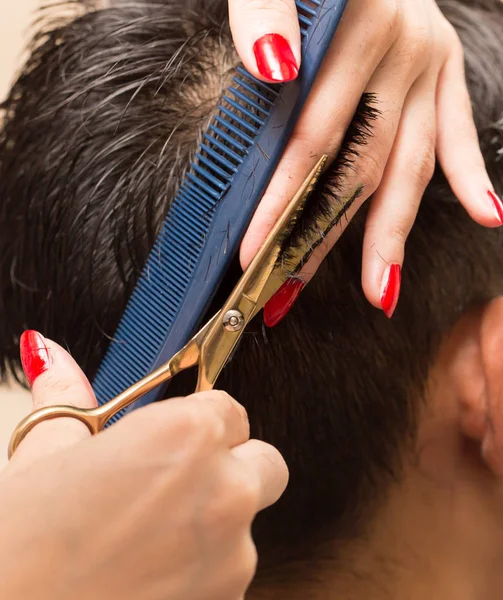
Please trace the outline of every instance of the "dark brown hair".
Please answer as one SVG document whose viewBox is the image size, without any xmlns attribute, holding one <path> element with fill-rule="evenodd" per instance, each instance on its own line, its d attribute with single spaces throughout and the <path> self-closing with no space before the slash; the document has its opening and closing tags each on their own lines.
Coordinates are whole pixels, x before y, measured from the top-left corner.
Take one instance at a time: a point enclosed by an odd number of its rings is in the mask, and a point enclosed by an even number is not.
<svg viewBox="0 0 503 600">
<path fill-rule="evenodd" d="M 179 182 L 198 143 L 198 135 L 212 111 L 235 60 L 227 22 L 226 1 L 148 0 L 118 3 L 105 10 L 83 5 L 78 16 L 69 20 L 43 20 L 28 61 L 2 107 L 3 123 L 0 133 L 0 366 L 3 374 L 18 367 L 18 339 L 23 329 L 34 328 L 69 348 L 91 378 L 95 372 Z M 265 331 L 259 319 L 249 328 L 239 351 L 219 382 L 249 410 L 253 435 L 271 442 L 283 453 L 291 469 L 291 485 L 280 502 L 257 518 L 255 534 L 264 565 L 301 555 L 325 537 L 347 538 L 361 534 L 391 480 L 400 478 L 400 456 L 414 436 L 424 386 L 441 338 L 469 307 L 503 292 L 503 256 L 500 232 L 483 229 L 471 221 L 452 194 L 438 169 L 424 198 L 415 226 L 407 243 L 401 302 L 391 322 L 365 301 L 360 285 L 362 237 L 365 209 L 359 212 L 288 319 L 274 330 Z M 497 1 L 462 2 L 450 0 L 438 2 L 461 35 L 466 51 L 467 74 L 484 155 L 497 190 L 503 192 L 503 98 L 503 5 Z M 364 152 L 365 137 L 356 126 L 332 174 L 356 152 Z M 318 202 L 334 201 L 327 186 L 318 190 Z M 188 391 L 182 384 L 169 388 L 172 394 Z"/>
</svg>

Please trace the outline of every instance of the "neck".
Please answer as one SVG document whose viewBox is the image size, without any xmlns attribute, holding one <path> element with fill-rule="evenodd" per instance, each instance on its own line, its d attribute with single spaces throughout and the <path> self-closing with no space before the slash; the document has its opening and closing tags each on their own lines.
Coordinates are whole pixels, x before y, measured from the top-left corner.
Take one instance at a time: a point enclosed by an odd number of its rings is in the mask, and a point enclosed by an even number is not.
<svg viewBox="0 0 503 600">
<path fill-rule="evenodd" d="M 405 462 L 403 478 L 390 491 L 387 501 L 371 525 L 368 536 L 352 544 L 336 539 L 324 558 L 311 564 L 296 564 L 269 580 L 258 580 L 247 595 L 247 600 L 392 600 L 424 600 L 429 597 L 445 600 L 492 600 L 503 597 L 503 542 L 501 532 L 501 518 L 503 514 L 503 488 L 485 468 L 480 458 L 480 448 L 459 434 L 457 403 L 446 381 L 440 377 L 433 382 L 431 394 L 442 396 L 442 402 L 426 403 L 438 407 L 422 418 L 416 449 Z"/>
</svg>

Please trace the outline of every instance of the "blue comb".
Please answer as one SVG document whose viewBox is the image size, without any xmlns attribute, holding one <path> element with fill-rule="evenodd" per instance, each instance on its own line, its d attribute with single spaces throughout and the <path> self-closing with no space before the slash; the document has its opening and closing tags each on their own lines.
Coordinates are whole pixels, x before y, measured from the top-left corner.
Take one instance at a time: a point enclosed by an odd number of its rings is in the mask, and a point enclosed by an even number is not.
<svg viewBox="0 0 503 600">
<path fill-rule="evenodd" d="M 241 67 L 237 68 L 232 84 L 225 93 L 196 153 L 193 163 L 175 197 L 93 383 L 94 391 L 100 404 L 105 403 L 168 360 L 189 340 L 204 316 L 239 248 L 240 243 L 285 149 L 342 16 L 347 0 L 296 0 L 302 39 L 302 65 L 297 80 L 283 85 L 266 84 L 258 80 Z M 130 410 L 157 400 L 162 396 L 163 388 L 158 388 L 135 403 Z M 118 413 L 110 422 L 118 420 L 124 413 Z"/>
</svg>

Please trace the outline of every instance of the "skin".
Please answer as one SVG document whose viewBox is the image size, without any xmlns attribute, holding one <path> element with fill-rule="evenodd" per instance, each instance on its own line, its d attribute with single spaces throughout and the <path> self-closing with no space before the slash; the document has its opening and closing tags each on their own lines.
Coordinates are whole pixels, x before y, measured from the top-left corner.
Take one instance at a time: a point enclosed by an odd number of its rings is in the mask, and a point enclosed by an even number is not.
<svg viewBox="0 0 503 600">
<path fill-rule="evenodd" d="M 249 425 L 245 410 L 227 394 L 215 391 L 160 403 L 135 412 L 110 429 L 92 438 L 83 425 L 67 418 L 40 424 L 27 436 L 0 477 L 0 519 L 3 528 L 0 543 L 0 597 L 12 600 L 122 599 L 167 600 L 241 600 L 255 570 L 257 557 L 249 528 L 257 512 L 276 501 L 287 485 L 288 471 L 280 454 L 272 446 L 249 438 Z M 47 340 L 53 363 L 47 371 L 34 380 L 32 392 L 34 409 L 53 404 L 71 404 L 91 408 L 96 402 L 88 382 L 73 359 L 59 346 Z"/>
<path fill-rule="evenodd" d="M 338 540 L 324 548 L 321 556 L 306 564 L 296 564 L 284 576 L 253 585 L 247 600 L 271 600 L 281 598 L 292 600 L 369 600 L 424 600 L 428 598 L 441 598 L 445 600 L 492 600 L 503 597 L 503 537 L 501 527 L 503 512 L 503 375 L 500 365 L 503 348 L 503 298 L 499 298 L 465 316 L 446 338 L 430 373 L 427 393 L 414 452 L 403 452 L 404 475 L 392 488 L 385 502 L 376 515 L 367 535 L 353 543 Z"/>
<path fill-rule="evenodd" d="M 27 438 L 6 471 L 0 475 L 2 533 L 0 596 L 15 599 L 80 598 L 119 595 L 123 598 L 242 598 L 257 561 L 248 531 L 255 512 L 275 501 L 286 485 L 286 467 L 275 451 L 247 437 L 242 411 L 226 395 L 217 394 L 175 400 L 139 411 L 109 431 L 91 439 L 79 424 L 65 420 L 38 427 Z M 437 155 L 456 195 L 476 221 L 488 226 L 499 225 L 485 193 L 492 188 L 483 166 L 466 93 L 459 41 L 432 1 L 352 1 L 297 130 L 242 246 L 242 261 L 245 266 L 312 165 L 312 157 L 328 151 L 334 157 L 362 92 L 377 93 L 384 117 L 348 177 L 348 188 L 364 185 L 363 201 L 374 192 L 364 243 L 363 286 L 368 299 L 378 307 L 382 275 L 387 263 L 402 263 L 404 243 Z M 450 600 L 492 600 L 503 593 L 500 569 L 503 547 L 500 531 L 503 464 L 503 406 L 500 398 L 503 300 L 499 299 L 465 318 L 447 339 L 431 373 L 429 391 L 413 461 L 404 456 L 405 477 L 390 494 L 366 540 L 345 550 L 344 559 L 351 569 L 339 569 L 329 558 L 340 548 L 328 548 L 325 560 L 313 565 L 319 577 L 292 579 L 292 584 L 256 584 L 247 598 L 386 599 L 440 597 Z M 258 76 L 250 48 L 259 36 L 274 31 L 288 38 L 296 55 L 300 57 L 291 1 L 229 1 L 235 41 L 246 66 Z M 67 355 L 51 343 L 55 358 L 51 372 L 35 381 L 33 393 L 36 408 L 50 403 L 92 405 L 90 388 Z M 302 274 L 308 280 L 342 231 L 335 229 Z M 96 497 L 112 499 L 96 512 Z M 57 578 L 48 577 L 55 563 L 60 567 Z M 194 473 L 201 475 L 201 487 L 194 486 Z M 159 456 L 177 459 L 160 464 Z M 320 106 L 327 117 L 319 123 Z M 177 527 L 180 535 L 166 536 Z M 179 541 L 194 541 L 185 548 Z M 40 547 L 48 548 L 41 560 Z M 355 48 L 354 39 L 365 40 Z"/>
<path fill-rule="evenodd" d="M 242 599 L 255 567 L 255 555 L 248 528 L 256 510 L 275 501 L 286 485 L 286 469 L 279 455 L 267 445 L 248 441 L 236 446 L 236 441 L 246 439 L 247 421 L 239 405 L 221 393 L 170 401 L 135 412 L 105 433 L 91 438 L 79 423 L 61 420 L 37 426 L 21 445 L 7 470 L 0 477 L 0 516 L 3 528 L 0 543 L 0 596 L 12 599 L 37 600 L 68 598 L 94 598 L 197 599 Z M 430 372 L 415 448 L 403 452 L 403 476 L 394 484 L 363 539 L 330 543 L 307 564 L 295 563 L 289 571 L 254 582 L 246 595 L 246 600 L 339 600 L 391 600 L 437 598 L 448 600 L 492 600 L 503 596 L 503 538 L 500 527 L 503 517 L 503 374 L 503 296 L 465 315 L 445 338 Z M 62 349 L 48 342 L 55 359 L 50 371 L 35 380 L 33 392 L 35 407 L 72 400 L 82 406 L 93 405 L 88 385 L 75 363 Z M 52 577 L 54 563 L 59 565 L 58 578 Z M 100 497 L 100 511 L 94 510 Z"/>
<path fill-rule="evenodd" d="M 376 94 L 381 117 L 373 124 L 374 134 L 346 176 L 347 191 L 364 186 L 363 194 L 349 212 L 347 221 L 335 227 L 301 273 L 303 280 L 309 281 L 358 208 L 372 196 L 363 245 L 362 285 L 367 298 L 375 307 L 380 307 L 382 280 L 388 264 L 403 264 L 405 242 L 415 219 L 420 201 L 432 174 L 437 157 L 455 194 L 474 220 L 489 228 L 501 225 L 486 191 L 493 190 L 479 146 L 465 79 L 462 46 L 454 29 L 443 16 L 434 0 L 350 0 L 343 18 L 305 108 L 283 157 L 242 243 L 241 262 L 246 267 L 283 210 L 322 153 L 335 158 L 359 100 L 364 92 Z M 236 48 L 246 67 L 258 78 L 266 80 L 258 71 L 253 48 L 255 42 L 265 34 L 278 33 L 287 39 L 296 58 L 300 63 L 300 37 L 294 0 L 229 0 L 230 23 Z"/>
</svg>

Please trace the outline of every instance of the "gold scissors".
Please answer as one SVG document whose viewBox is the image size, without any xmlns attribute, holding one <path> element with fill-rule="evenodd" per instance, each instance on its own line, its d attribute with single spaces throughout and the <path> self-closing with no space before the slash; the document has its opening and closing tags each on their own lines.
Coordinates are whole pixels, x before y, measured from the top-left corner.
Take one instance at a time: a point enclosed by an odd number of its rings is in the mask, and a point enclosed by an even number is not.
<svg viewBox="0 0 503 600">
<path fill-rule="evenodd" d="M 285 237 L 291 232 L 322 172 L 328 158 L 324 154 L 307 178 L 269 235 L 258 253 L 245 272 L 222 308 L 189 342 L 166 363 L 107 403 L 93 409 L 82 409 L 70 406 L 53 406 L 40 409 L 29 415 L 18 424 L 10 440 L 8 452 L 10 458 L 26 435 L 40 422 L 64 417 L 77 419 L 86 425 L 92 435 L 100 432 L 114 415 L 130 405 L 144 395 L 188 368 L 198 367 L 197 391 L 211 390 L 248 324 L 297 268 L 310 249 L 312 243 L 310 239 L 285 249 Z"/>
</svg>

